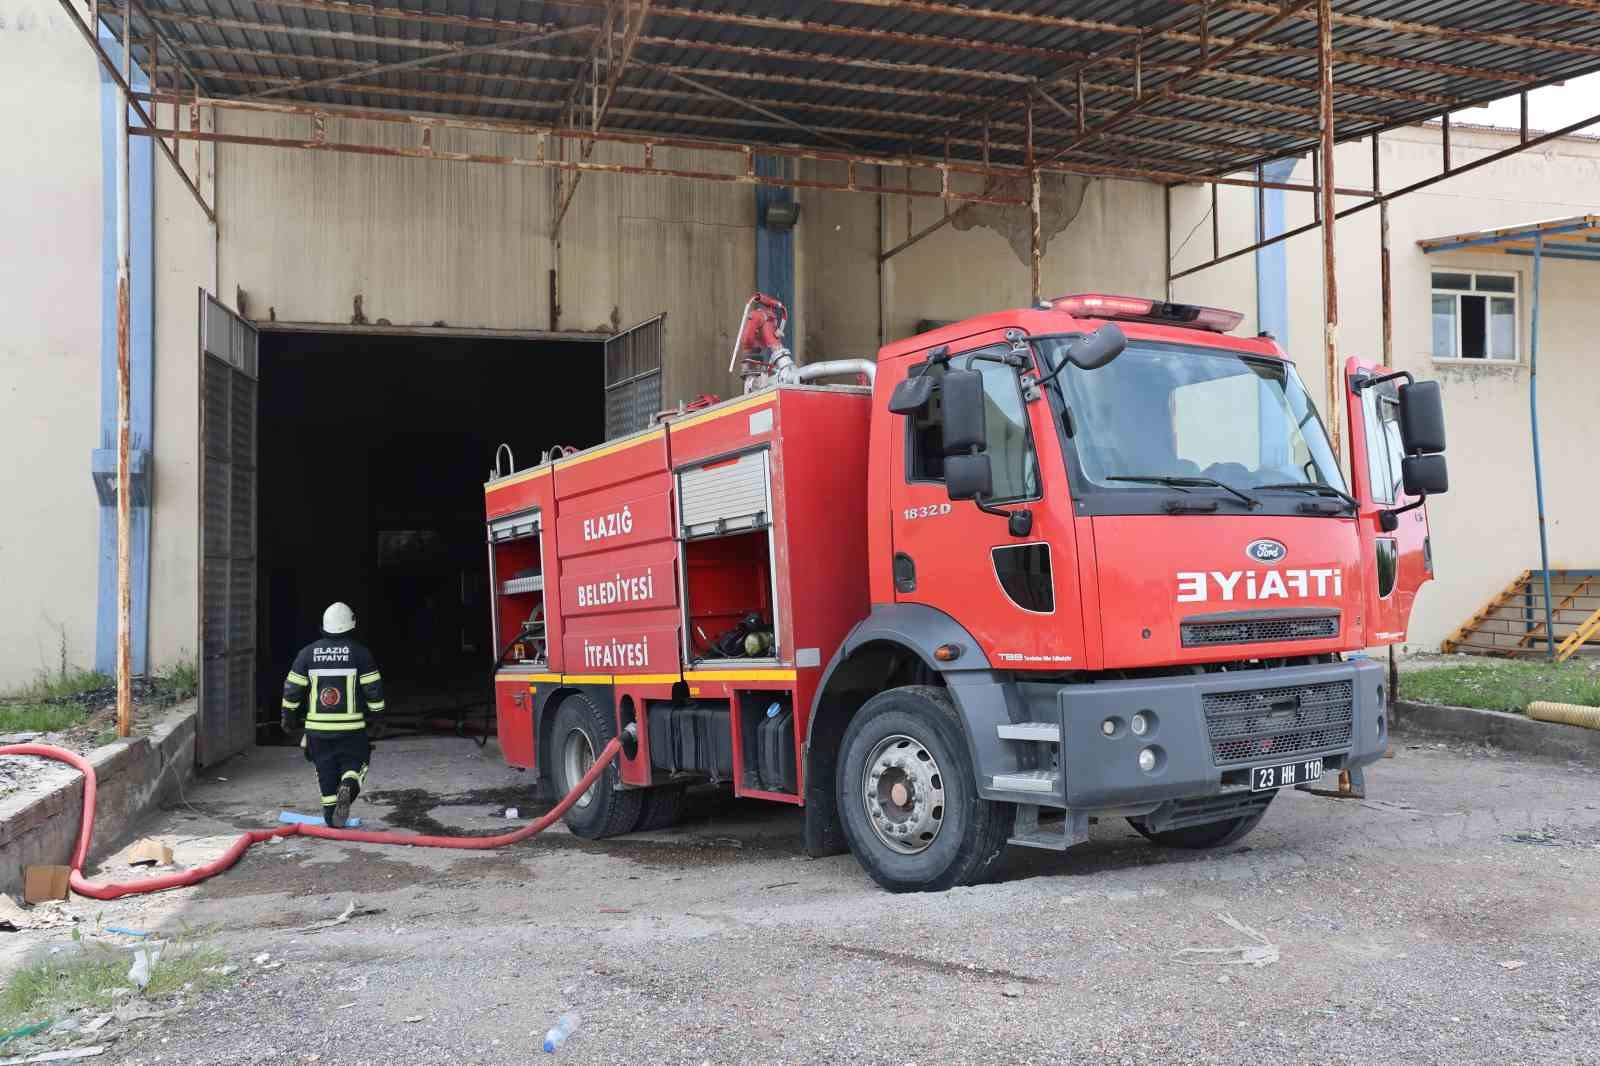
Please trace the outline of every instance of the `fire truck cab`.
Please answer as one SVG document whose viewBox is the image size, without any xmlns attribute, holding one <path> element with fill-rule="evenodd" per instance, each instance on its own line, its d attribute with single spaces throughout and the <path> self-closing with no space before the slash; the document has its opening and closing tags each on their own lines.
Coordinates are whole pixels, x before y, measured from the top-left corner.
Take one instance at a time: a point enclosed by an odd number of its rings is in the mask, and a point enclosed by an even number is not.
<svg viewBox="0 0 1600 1066">
<path fill-rule="evenodd" d="M 652 820 L 640 810 L 682 780 L 730 778 L 736 791 L 804 805 L 810 854 L 850 850 L 883 887 L 932 891 L 984 878 L 1008 844 L 1063 849 L 1085 841 L 1093 820 L 1122 817 L 1158 845 L 1191 848 L 1224 845 L 1253 829 L 1279 791 L 1347 772 L 1354 784 L 1388 744 L 1386 674 L 1363 650 L 1403 639 L 1416 592 L 1433 574 L 1424 499 L 1448 488 L 1438 387 L 1352 358 L 1343 369 L 1352 477 L 1347 485 L 1332 437 L 1291 363 L 1271 337 L 1229 337 L 1241 317 L 1229 311 L 1089 294 L 971 319 L 885 347 L 866 390 L 783 380 L 720 406 L 737 416 L 738 440 L 703 441 L 718 406 L 665 426 L 661 461 L 671 508 L 650 590 L 656 606 L 687 601 L 660 618 L 658 662 L 642 641 L 634 658 L 590 658 L 538 676 L 592 704 L 588 753 L 629 726 L 656 751 L 585 796 L 591 804 L 614 804 L 635 783 L 645 795 L 605 823 L 618 832 Z M 753 524 L 771 532 L 747 560 L 686 523 L 689 478 L 759 453 L 770 509 Z M 769 590 L 737 592 L 772 619 L 747 671 L 721 653 L 711 670 L 693 605 L 753 566 Z M 586 765 L 555 754 L 527 751 L 545 731 L 530 726 L 509 741 L 560 787 Z M 766 788 L 770 718 L 795 753 L 792 793 Z M 744 439 L 750 405 L 772 396 L 764 446 Z M 562 463 L 553 463 L 558 536 L 567 537 Z M 618 685 L 633 662 L 659 695 Z M 584 690 L 568 674 L 609 673 L 605 691 Z M 528 693 L 528 712 L 578 720 Z"/>
</svg>

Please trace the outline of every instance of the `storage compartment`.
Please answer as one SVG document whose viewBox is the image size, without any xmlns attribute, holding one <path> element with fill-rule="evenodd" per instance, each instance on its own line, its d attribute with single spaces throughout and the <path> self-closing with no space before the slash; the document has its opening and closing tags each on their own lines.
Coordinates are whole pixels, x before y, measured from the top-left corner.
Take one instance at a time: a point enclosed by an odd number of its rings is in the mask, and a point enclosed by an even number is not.
<svg viewBox="0 0 1600 1066">
<path fill-rule="evenodd" d="M 489 526 L 492 584 L 495 600 L 496 650 L 501 664 L 542 665 L 548 661 L 545 620 L 544 579 L 541 548 L 542 542 L 540 512 L 532 510 L 494 520 Z"/>
<path fill-rule="evenodd" d="M 776 660 L 779 654 L 773 599 L 770 539 L 767 529 L 686 542 L 683 546 L 686 585 L 685 596 L 690 660 L 697 663 L 725 660 L 751 661 Z M 742 636 L 754 633 L 756 638 L 746 642 Z"/>
<path fill-rule="evenodd" d="M 794 719 L 790 693 L 751 691 L 738 694 L 743 753 L 744 785 L 746 789 L 792 794 L 797 793 L 798 783 Z"/>
<path fill-rule="evenodd" d="M 720 535 L 734 531 L 764 528 L 770 523 L 771 509 L 768 473 L 768 450 L 762 449 L 735 457 L 716 460 L 680 471 L 678 475 L 679 489 L 680 533 L 685 538 Z"/>
<path fill-rule="evenodd" d="M 695 702 L 678 705 L 666 702 L 647 703 L 647 724 L 652 768 L 672 773 L 704 774 L 714 782 L 730 781 L 733 776 L 733 751 L 730 715 L 727 703 Z"/>
<path fill-rule="evenodd" d="M 534 766 L 534 742 L 532 704 L 528 681 L 520 677 L 514 680 L 495 679 L 495 696 L 497 732 L 504 759 L 508 765 L 528 769 Z"/>
</svg>

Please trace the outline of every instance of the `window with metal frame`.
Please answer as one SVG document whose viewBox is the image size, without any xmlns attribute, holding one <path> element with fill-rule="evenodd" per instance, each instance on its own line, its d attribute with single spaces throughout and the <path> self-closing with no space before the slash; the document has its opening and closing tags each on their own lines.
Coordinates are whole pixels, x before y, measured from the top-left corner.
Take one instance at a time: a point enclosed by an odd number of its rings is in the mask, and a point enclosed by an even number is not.
<svg viewBox="0 0 1600 1066">
<path fill-rule="evenodd" d="M 1519 359 L 1517 295 L 1517 276 L 1504 273 L 1433 270 L 1431 276 L 1432 353 L 1435 359 L 1467 359 L 1513 361 Z"/>
</svg>

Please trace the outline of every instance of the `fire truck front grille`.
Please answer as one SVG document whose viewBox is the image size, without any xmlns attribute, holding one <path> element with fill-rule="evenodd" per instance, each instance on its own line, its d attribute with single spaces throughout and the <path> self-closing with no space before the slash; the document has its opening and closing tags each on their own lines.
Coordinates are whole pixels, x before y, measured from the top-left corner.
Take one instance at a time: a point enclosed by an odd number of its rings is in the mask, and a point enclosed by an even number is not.
<svg viewBox="0 0 1600 1066">
<path fill-rule="evenodd" d="M 1353 735 L 1353 681 L 1345 680 L 1251 691 L 1208 693 L 1201 696 L 1215 765 L 1221 765 L 1286 760 L 1349 744 Z"/>
<path fill-rule="evenodd" d="M 1180 628 L 1182 646 L 1189 647 L 1328 639 L 1339 636 L 1340 623 L 1337 614 L 1303 618 L 1278 618 L 1183 622 Z"/>
</svg>

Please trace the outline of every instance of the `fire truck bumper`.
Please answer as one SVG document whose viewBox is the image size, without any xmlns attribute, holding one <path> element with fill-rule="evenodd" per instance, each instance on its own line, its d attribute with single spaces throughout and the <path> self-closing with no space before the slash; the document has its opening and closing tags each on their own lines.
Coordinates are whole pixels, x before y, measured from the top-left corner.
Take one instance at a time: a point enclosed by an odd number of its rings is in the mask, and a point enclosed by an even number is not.
<svg viewBox="0 0 1600 1066">
<path fill-rule="evenodd" d="M 1388 698 L 1384 668 L 1374 661 L 1358 659 L 1336 663 L 1061 686 L 1016 682 L 1034 723 L 1059 723 L 1059 751 L 1021 759 L 1041 769 L 988 777 L 986 795 L 1086 812 L 1228 795 L 1240 799 L 1371 763 L 1380 758 L 1388 742 Z M 1005 786 L 1015 780 L 1035 783 L 1026 798 Z"/>
</svg>

